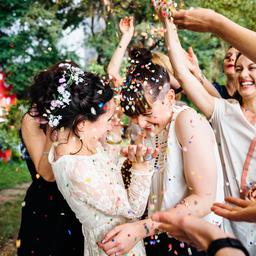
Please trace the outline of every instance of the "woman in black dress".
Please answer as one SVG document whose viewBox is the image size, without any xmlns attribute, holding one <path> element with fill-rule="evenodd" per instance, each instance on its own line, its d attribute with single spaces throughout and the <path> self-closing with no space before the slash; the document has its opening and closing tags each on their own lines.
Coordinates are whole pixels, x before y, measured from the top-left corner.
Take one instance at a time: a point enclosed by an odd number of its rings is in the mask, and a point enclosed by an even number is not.
<svg viewBox="0 0 256 256">
<path fill-rule="evenodd" d="M 30 99 L 31 107 L 27 114 L 23 117 L 20 135 L 22 142 L 24 155 L 32 180 L 31 184 L 27 191 L 22 207 L 21 224 L 16 244 L 18 256 L 27 256 L 31 255 L 42 256 L 83 256 L 83 249 L 84 239 L 82 233 L 81 225 L 73 213 L 57 188 L 51 168 L 48 162 L 48 152 L 51 145 L 51 141 L 47 141 L 45 133 L 48 132 L 47 124 L 38 119 L 34 110 L 34 106 L 41 107 L 37 105 L 38 100 L 46 94 L 51 93 L 45 86 L 40 86 L 40 83 L 35 83 L 38 87 L 32 86 L 31 88 Z M 43 75 L 34 79 L 44 80 Z"/>
</svg>

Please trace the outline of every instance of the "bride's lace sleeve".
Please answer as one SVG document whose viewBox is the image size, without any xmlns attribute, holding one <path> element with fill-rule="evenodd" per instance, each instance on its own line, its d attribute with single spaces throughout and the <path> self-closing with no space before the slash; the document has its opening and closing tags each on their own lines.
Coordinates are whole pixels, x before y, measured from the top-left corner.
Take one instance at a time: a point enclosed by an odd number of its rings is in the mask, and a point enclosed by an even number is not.
<svg viewBox="0 0 256 256">
<path fill-rule="evenodd" d="M 69 174 L 69 183 L 67 187 L 70 191 L 70 196 L 73 196 L 82 203 L 87 204 L 108 215 L 120 215 L 130 219 L 142 216 L 146 207 L 150 189 L 152 173 L 154 172 L 150 171 L 133 172 L 130 186 L 128 192 L 125 188 L 121 178 L 120 179 L 121 173 L 116 171 L 110 170 L 109 171 L 97 170 L 94 165 L 89 166 L 87 160 L 78 160 L 75 167 Z M 107 162 L 106 167 L 107 169 Z"/>
</svg>

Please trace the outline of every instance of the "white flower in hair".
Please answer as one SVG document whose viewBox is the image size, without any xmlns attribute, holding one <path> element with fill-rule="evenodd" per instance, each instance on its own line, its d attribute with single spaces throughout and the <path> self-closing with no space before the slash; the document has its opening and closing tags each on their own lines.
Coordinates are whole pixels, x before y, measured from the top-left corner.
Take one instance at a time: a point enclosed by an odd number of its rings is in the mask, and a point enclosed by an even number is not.
<svg viewBox="0 0 256 256">
<path fill-rule="evenodd" d="M 67 107 L 70 104 L 71 100 L 71 94 L 69 90 L 70 85 L 71 85 L 74 81 L 76 85 L 80 82 L 82 82 L 85 80 L 81 77 L 84 73 L 81 69 L 77 67 L 73 67 L 71 64 L 67 63 L 60 63 L 58 66 L 62 68 L 67 68 L 62 71 L 63 73 L 62 77 L 58 80 L 59 85 L 57 88 L 58 95 L 57 96 L 55 95 L 53 100 L 50 103 L 50 109 L 46 109 L 44 114 L 42 115 L 48 119 L 48 122 L 51 127 L 55 127 L 59 125 L 60 120 L 62 119 L 62 115 L 56 115 L 54 114 L 58 109 Z"/>
<path fill-rule="evenodd" d="M 60 115 L 57 116 L 51 115 L 47 118 L 49 118 L 49 126 L 51 127 L 55 127 L 59 125 L 59 122 L 62 118 L 62 116 Z"/>
</svg>

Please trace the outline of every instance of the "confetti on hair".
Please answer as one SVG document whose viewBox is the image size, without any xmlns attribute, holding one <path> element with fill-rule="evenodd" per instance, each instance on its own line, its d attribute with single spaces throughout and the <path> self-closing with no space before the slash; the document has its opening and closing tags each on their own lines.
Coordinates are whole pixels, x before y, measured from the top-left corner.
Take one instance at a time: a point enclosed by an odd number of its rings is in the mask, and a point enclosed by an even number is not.
<svg viewBox="0 0 256 256">
<path fill-rule="evenodd" d="M 96 115 L 96 111 L 94 107 L 91 107 L 91 113 L 94 115 Z"/>
</svg>

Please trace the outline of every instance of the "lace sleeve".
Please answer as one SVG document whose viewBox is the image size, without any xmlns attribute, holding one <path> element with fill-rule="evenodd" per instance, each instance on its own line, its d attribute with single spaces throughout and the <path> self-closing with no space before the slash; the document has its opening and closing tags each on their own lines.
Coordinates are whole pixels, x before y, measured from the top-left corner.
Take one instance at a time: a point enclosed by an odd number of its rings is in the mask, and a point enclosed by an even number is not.
<svg viewBox="0 0 256 256">
<path fill-rule="evenodd" d="M 89 166 L 87 160 L 81 160 L 76 163 L 74 170 L 70 172 L 69 179 L 69 188 L 71 192 L 71 196 L 75 196 L 79 201 L 89 205 L 108 215 L 120 215 L 130 219 L 137 218 L 141 216 L 144 212 L 149 194 L 151 182 L 151 179 L 153 172 L 146 171 L 134 174 L 132 176 L 130 187 L 128 191 L 125 190 L 124 185 L 120 177 L 121 173 L 116 171 L 108 170 L 110 171 L 97 170 L 97 166 Z"/>
</svg>

